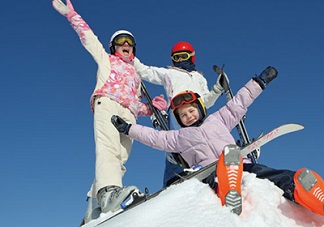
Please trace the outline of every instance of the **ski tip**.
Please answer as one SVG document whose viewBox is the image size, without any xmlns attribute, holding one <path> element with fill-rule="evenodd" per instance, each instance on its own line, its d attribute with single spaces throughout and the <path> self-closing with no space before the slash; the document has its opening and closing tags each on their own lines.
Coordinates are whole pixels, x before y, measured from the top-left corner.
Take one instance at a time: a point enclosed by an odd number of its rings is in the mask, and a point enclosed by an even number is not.
<svg viewBox="0 0 324 227">
<path fill-rule="evenodd" d="M 285 134 L 288 133 L 298 131 L 304 129 L 304 126 L 300 124 L 292 123 L 287 123 L 289 124 L 285 124 L 278 127 L 277 129 L 281 131 L 281 133 Z"/>
<path fill-rule="evenodd" d="M 291 124 L 286 124 L 292 126 L 297 130 L 301 130 L 304 129 L 304 126 L 300 124 L 294 123 L 289 123 Z"/>
</svg>

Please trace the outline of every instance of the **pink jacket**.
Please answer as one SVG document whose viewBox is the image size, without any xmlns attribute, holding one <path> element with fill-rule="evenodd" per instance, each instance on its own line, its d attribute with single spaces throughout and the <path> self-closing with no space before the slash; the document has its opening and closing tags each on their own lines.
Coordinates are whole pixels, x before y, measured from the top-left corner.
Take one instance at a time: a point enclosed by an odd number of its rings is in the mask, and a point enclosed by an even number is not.
<svg viewBox="0 0 324 227">
<path fill-rule="evenodd" d="M 235 140 L 230 131 L 238 124 L 240 120 L 246 113 L 247 109 L 259 95 L 262 91 L 259 85 L 253 80 L 250 80 L 245 86 L 241 88 L 231 101 L 230 101 L 223 107 L 206 118 L 202 125 L 195 127 L 182 128 L 178 130 L 166 131 L 158 131 L 152 128 L 135 124 L 130 127 L 129 136 L 130 137 L 156 149 L 163 150 L 169 152 L 180 153 L 190 166 L 200 165 L 205 166 L 211 163 L 219 158 L 225 146 L 229 144 L 235 144 Z M 246 158 L 244 162 L 248 162 Z"/>
<path fill-rule="evenodd" d="M 78 34 L 83 45 L 92 56 L 98 65 L 96 86 L 90 100 L 91 107 L 93 111 L 93 103 L 95 96 L 105 96 L 119 103 L 130 110 L 136 118 L 141 115 L 147 116 L 152 114 L 152 113 L 147 104 L 140 102 L 140 91 L 141 79 L 135 70 L 133 62 L 126 62 L 117 56 L 108 54 L 105 50 L 103 46 L 85 21 L 77 13 L 69 19 L 73 28 Z"/>
</svg>

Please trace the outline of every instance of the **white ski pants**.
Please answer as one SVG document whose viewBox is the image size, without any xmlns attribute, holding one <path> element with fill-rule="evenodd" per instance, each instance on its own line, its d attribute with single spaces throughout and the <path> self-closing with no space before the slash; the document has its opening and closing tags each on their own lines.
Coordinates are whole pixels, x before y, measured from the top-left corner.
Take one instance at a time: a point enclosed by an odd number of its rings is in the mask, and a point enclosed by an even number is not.
<svg viewBox="0 0 324 227">
<path fill-rule="evenodd" d="M 97 198 L 97 193 L 101 188 L 114 185 L 122 187 L 122 179 L 126 170 L 124 165 L 128 159 L 131 149 L 133 140 L 132 140 L 125 135 L 118 132 L 117 130 L 111 122 L 111 115 L 117 115 L 123 118 L 127 122 L 132 124 L 136 123 L 136 119 L 129 109 L 123 106 L 107 97 L 97 97 L 94 102 L 94 136 L 96 148 L 95 178 L 88 194 L 88 197 Z"/>
</svg>

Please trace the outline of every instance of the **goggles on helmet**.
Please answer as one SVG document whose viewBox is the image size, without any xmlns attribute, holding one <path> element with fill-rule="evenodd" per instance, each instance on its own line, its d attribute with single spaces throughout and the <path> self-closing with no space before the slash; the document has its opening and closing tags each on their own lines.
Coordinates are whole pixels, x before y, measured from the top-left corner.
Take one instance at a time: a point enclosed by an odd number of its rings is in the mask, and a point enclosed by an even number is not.
<svg viewBox="0 0 324 227">
<path fill-rule="evenodd" d="M 134 47 L 136 45 L 135 41 L 133 37 L 127 34 L 123 34 L 116 36 L 113 41 L 113 44 L 118 46 L 122 46 L 123 45 L 127 42 L 130 46 Z"/>
<path fill-rule="evenodd" d="M 171 100 L 171 108 L 174 109 L 181 107 L 184 104 L 189 104 L 195 102 L 197 99 L 198 98 L 194 92 L 185 92 L 187 93 L 183 93 L 176 96 Z"/>
<path fill-rule="evenodd" d="M 190 53 L 188 52 L 178 52 L 173 54 L 172 54 L 171 58 L 174 62 L 178 62 L 187 60 L 191 57 L 195 55 L 195 52 Z"/>
</svg>

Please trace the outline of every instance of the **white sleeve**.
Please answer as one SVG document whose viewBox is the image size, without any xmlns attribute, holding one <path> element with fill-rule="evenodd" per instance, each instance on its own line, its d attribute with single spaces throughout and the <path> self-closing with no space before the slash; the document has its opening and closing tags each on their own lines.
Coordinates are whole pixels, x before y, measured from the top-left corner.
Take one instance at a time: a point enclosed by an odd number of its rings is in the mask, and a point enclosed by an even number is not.
<svg viewBox="0 0 324 227">
<path fill-rule="evenodd" d="M 202 76 L 203 77 L 200 81 L 201 93 L 204 103 L 207 109 L 213 106 L 221 94 L 222 93 L 216 93 L 212 90 L 209 90 L 207 84 L 207 80 Z"/>
<path fill-rule="evenodd" d="M 169 70 L 165 68 L 160 67 L 148 66 L 141 63 L 139 59 L 135 57 L 134 60 L 134 66 L 136 70 L 143 80 L 144 80 L 157 85 L 165 85 L 166 78 L 169 77 Z"/>
</svg>

